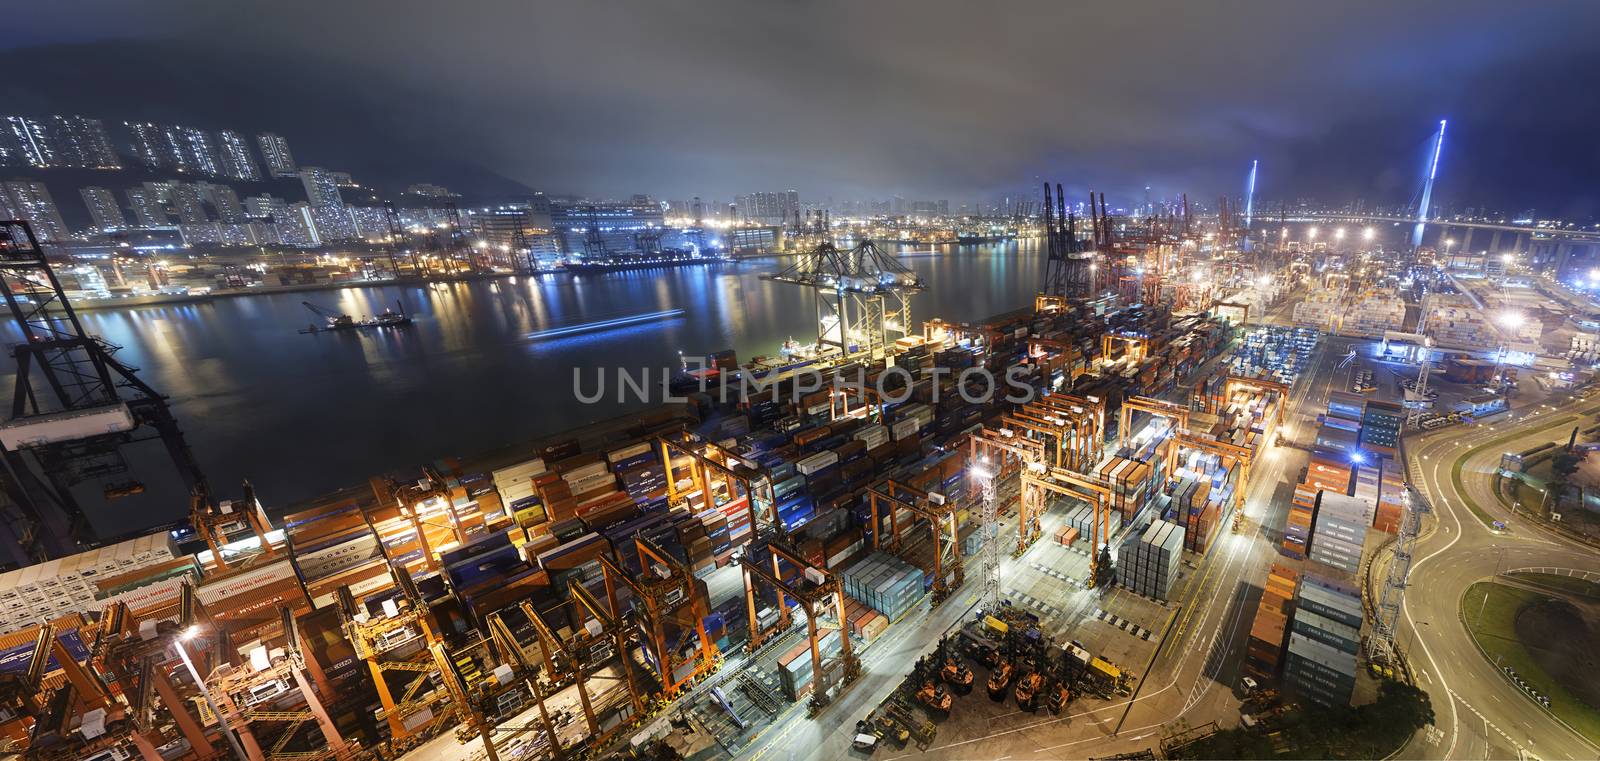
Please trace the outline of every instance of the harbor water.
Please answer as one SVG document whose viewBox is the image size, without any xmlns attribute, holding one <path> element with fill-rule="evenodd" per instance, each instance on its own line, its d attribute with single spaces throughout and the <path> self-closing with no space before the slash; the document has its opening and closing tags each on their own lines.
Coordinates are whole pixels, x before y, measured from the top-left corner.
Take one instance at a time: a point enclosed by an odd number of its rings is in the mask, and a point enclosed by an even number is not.
<svg viewBox="0 0 1600 761">
<path fill-rule="evenodd" d="M 273 294 L 82 313 L 84 328 L 123 348 L 117 356 L 168 397 L 219 499 L 237 497 L 241 481 L 248 478 L 269 510 L 365 481 L 368 476 L 456 455 L 473 455 L 619 415 L 643 403 L 616 404 L 614 383 L 605 402 L 583 405 L 574 394 L 574 367 L 591 380 L 599 367 L 661 373 L 679 365 L 679 351 L 695 357 L 731 347 L 743 361 L 760 354 L 773 355 L 790 336 L 805 344 L 816 337 L 812 294 L 801 287 L 760 279 L 793 261 L 775 258 L 712 266 Z M 969 321 L 1031 305 L 1042 272 L 1042 254 L 1031 241 L 956 246 L 896 246 L 902 262 L 921 276 L 927 288 L 911 300 L 914 326 L 931 317 Z M 189 508 L 157 443 L 132 446 L 134 464 L 150 491 L 108 504 L 98 492 L 81 490 L 78 496 L 101 535 L 110 536 L 181 518 Z M 394 306 L 398 299 L 416 320 L 408 328 L 299 333 L 318 318 L 302 302 L 361 318 Z M 667 315 L 610 328 L 550 336 L 556 329 L 659 312 Z M 8 322 L 6 340 L 15 343 L 20 336 Z"/>
</svg>

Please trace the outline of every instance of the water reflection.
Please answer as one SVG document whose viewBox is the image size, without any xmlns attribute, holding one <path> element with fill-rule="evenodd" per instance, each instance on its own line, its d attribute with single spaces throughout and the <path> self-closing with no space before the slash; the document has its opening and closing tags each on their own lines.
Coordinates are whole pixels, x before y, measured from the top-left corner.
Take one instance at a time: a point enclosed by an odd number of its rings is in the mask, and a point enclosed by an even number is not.
<svg viewBox="0 0 1600 761">
<path fill-rule="evenodd" d="M 760 280 L 759 274 L 778 270 L 786 260 L 763 260 L 717 267 L 380 288 L 256 295 L 204 303 L 82 313 L 86 328 L 125 348 L 120 356 L 174 401 L 175 411 L 219 493 L 231 497 L 247 476 L 274 507 L 362 481 L 370 475 L 455 454 L 475 454 L 626 412 L 615 403 L 587 406 L 573 400 L 572 370 L 612 366 L 674 368 L 680 351 L 694 356 L 732 347 L 741 358 L 774 353 L 785 338 L 814 338 L 812 296 L 801 288 Z M 934 316 L 960 321 L 973 320 L 1030 305 L 1041 272 L 1042 258 L 1031 244 L 941 247 L 940 255 L 902 258 L 929 286 L 912 301 L 914 324 Z M 314 318 L 303 300 L 355 315 L 374 315 L 400 299 L 416 322 L 406 330 L 298 334 Z M 550 341 L 529 341 L 527 333 L 596 319 L 679 308 L 683 317 Z M 121 530 L 184 511 L 180 494 L 152 508 L 105 510 L 94 515 L 102 530 Z M 5 335 L 15 343 L 19 334 L 8 324 Z"/>
</svg>

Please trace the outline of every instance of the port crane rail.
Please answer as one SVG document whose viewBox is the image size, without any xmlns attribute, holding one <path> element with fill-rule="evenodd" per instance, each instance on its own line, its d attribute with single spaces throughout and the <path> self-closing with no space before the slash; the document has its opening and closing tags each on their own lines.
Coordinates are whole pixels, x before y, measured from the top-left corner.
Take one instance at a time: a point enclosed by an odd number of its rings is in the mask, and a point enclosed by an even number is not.
<svg viewBox="0 0 1600 761">
<path fill-rule="evenodd" d="M 887 549 L 898 556 L 903 553 L 899 516 L 901 509 L 913 514 L 913 523 L 918 518 L 926 520 L 932 532 L 933 548 L 931 563 L 926 569 L 933 578 L 933 605 L 939 604 L 964 583 L 964 571 L 954 505 L 945 501 L 942 495 L 936 495 L 908 485 L 891 478 L 869 487 L 868 496 L 872 519 L 872 541 L 874 550 Z M 886 513 L 890 523 L 889 542 L 882 541 L 882 513 Z"/>
</svg>

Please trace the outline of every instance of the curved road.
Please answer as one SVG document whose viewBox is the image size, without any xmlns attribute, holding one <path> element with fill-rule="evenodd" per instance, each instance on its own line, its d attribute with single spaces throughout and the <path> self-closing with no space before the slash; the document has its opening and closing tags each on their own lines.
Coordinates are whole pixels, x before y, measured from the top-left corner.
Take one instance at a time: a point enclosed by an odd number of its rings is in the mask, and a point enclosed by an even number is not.
<svg viewBox="0 0 1600 761">
<path fill-rule="evenodd" d="M 1583 399 L 1550 405 L 1536 405 L 1524 414 L 1469 428 L 1449 428 L 1422 436 L 1408 444 L 1413 487 L 1422 491 L 1435 510 L 1417 544 L 1397 635 L 1420 685 L 1433 697 L 1437 727 L 1420 733 L 1396 755 L 1405 758 L 1436 759 L 1477 758 L 1597 758 L 1600 750 L 1522 694 L 1477 649 L 1460 617 L 1461 598 L 1469 586 L 1505 570 L 1529 566 L 1555 566 L 1600 572 L 1600 551 L 1564 538 L 1526 518 L 1512 515 L 1495 497 L 1494 473 L 1502 452 L 1526 450 L 1538 444 L 1565 439 L 1579 415 L 1592 416 L 1600 408 Z M 1467 496 L 1494 520 L 1506 521 L 1508 531 L 1494 532 L 1466 506 Z M 1455 484 L 1451 472 L 1461 462 L 1460 490 Z"/>
</svg>

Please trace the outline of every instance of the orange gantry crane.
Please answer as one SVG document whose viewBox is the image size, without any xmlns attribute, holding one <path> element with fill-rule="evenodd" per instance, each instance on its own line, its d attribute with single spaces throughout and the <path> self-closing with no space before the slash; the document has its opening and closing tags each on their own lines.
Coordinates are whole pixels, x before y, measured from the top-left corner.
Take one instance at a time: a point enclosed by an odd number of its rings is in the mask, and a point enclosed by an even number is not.
<svg viewBox="0 0 1600 761">
<path fill-rule="evenodd" d="M 1022 430 L 1036 437 L 1044 437 L 1044 442 L 1054 450 L 1053 466 L 1083 471 L 1095 466 L 1102 453 L 1103 407 L 1097 399 L 1063 395 L 1052 395 L 1024 404 L 1001 419 L 1005 427 Z"/>
<path fill-rule="evenodd" d="M 812 665 L 812 675 L 810 708 L 814 712 L 831 702 L 830 690 L 837 684 L 841 690 L 859 677 L 860 663 L 854 652 L 846 625 L 844 595 L 838 579 L 826 570 L 808 562 L 798 553 L 775 541 L 768 543 L 770 570 L 746 554 L 739 559 L 744 572 L 748 618 L 751 632 L 750 650 L 755 653 L 773 631 L 785 631 L 790 621 L 788 599 L 793 598 L 806 615 L 808 641 Z M 756 606 L 758 580 L 775 590 L 782 625 L 764 633 L 760 627 Z M 819 643 L 829 630 L 835 630 L 841 646 L 839 657 L 828 663 Z M 796 572 L 791 576 L 784 573 L 785 563 Z"/>
<path fill-rule="evenodd" d="M 1290 388 L 1288 384 L 1264 378 L 1250 378 L 1229 374 L 1224 384 L 1224 398 L 1230 397 L 1234 389 L 1241 386 L 1269 392 L 1277 392 L 1278 398 L 1275 407 L 1274 424 L 1279 425 L 1283 424 Z"/>
<path fill-rule="evenodd" d="M 1107 332 L 1102 335 L 1101 344 L 1101 353 L 1103 358 L 1109 361 L 1118 343 L 1122 344 L 1124 348 L 1124 356 L 1134 363 L 1141 362 L 1148 354 L 1149 342 L 1148 338 L 1142 336 Z"/>
<path fill-rule="evenodd" d="M 1025 492 L 1030 489 L 1041 495 L 1040 504 L 1044 493 L 1052 493 L 1088 502 L 1093 507 L 1093 522 L 1091 528 L 1091 543 L 1089 588 L 1096 588 L 1102 583 L 1101 575 L 1102 571 L 1099 556 L 1105 542 L 1109 541 L 1111 531 L 1109 506 L 1112 498 L 1112 493 L 1109 487 L 1085 475 L 1059 468 L 1049 468 L 1042 471 L 1023 471 L 1022 478 Z"/>
<path fill-rule="evenodd" d="M 398 752 L 416 745 L 449 722 L 457 711 L 482 737 L 489 761 L 497 761 L 487 722 L 462 685 L 418 591 L 405 569 L 390 568 L 402 594 L 398 600 L 385 601 L 380 615 L 371 615 L 353 597 L 348 587 L 338 589 L 338 600 L 347 639 L 352 644 L 357 658 L 366 662 L 390 732 L 390 752 Z M 442 695 L 428 689 L 435 677 L 447 688 Z M 403 687 L 397 699 L 391 674 L 398 674 Z"/>
<path fill-rule="evenodd" d="M 1127 445 L 1131 437 L 1132 414 L 1137 410 L 1171 421 L 1174 427 L 1179 430 L 1186 430 L 1189 426 L 1190 409 L 1182 405 L 1155 398 L 1139 396 L 1131 396 L 1124 399 L 1119 410 L 1119 423 L 1117 436 L 1119 449 Z"/>
<path fill-rule="evenodd" d="M 964 582 L 964 574 L 955 508 L 940 495 L 931 494 L 891 478 L 871 487 L 868 496 L 872 519 L 872 541 L 874 550 L 886 550 L 900 556 L 903 550 L 899 513 L 905 511 L 912 514 L 912 523 L 919 519 L 927 521 L 932 531 L 932 560 L 923 567 L 933 578 L 933 605 L 938 605 Z M 889 520 L 890 528 L 887 542 L 882 537 L 882 517 L 885 512 Z"/>
<path fill-rule="evenodd" d="M 599 557 L 612 612 L 620 611 L 619 587 L 625 587 L 630 593 L 635 622 L 653 657 L 663 697 L 669 700 L 676 698 L 682 690 L 715 671 L 720 665 L 720 652 L 708 636 L 704 622 L 710 614 L 709 603 L 702 586 L 685 565 L 642 535 L 635 535 L 634 540 L 642 571 L 637 575 L 629 573 L 605 556 Z M 685 653 L 685 643 L 693 639 L 693 650 Z"/>
<path fill-rule="evenodd" d="M 748 466 L 743 459 L 712 442 L 703 441 L 685 430 L 656 436 L 666 476 L 669 504 L 678 504 L 698 496 L 704 509 L 738 510 L 740 501 L 747 515 L 753 536 L 766 536 L 780 525 L 770 482 L 760 470 Z M 690 484 L 687 489 L 678 487 L 679 473 L 686 469 Z"/>
<path fill-rule="evenodd" d="M 270 559 L 282 551 L 282 547 L 273 545 L 269 539 L 271 524 L 255 496 L 252 485 L 247 480 L 243 485 L 243 498 L 237 501 L 226 501 L 214 506 L 201 486 L 192 492 L 190 521 L 195 531 L 202 535 L 211 553 L 212 562 L 217 570 L 225 571 L 240 561 L 236 558 L 232 563 L 225 555 L 223 547 L 236 541 L 247 531 L 257 539 L 258 545 L 254 553 L 257 558 Z"/>
<path fill-rule="evenodd" d="M 613 658 L 617 659 L 634 717 L 642 715 L 645 708 L 644 696 L 634 672 L 634 665 L 631 650 L 631 628 L 625 617 L 614 609 L 609 610 L 580 582 L 569 583 L 569 595 L 578 614 L 577 627 L 569 641 L 570 650 L 578 654 L 586 669 L 598 667 Z M 582 677 L 586 682 L 590 677 L 585 673 Z"/>
</svg>

